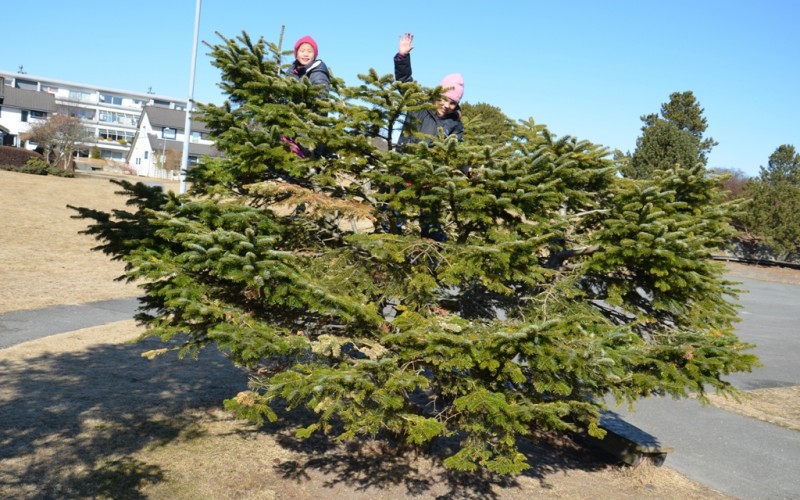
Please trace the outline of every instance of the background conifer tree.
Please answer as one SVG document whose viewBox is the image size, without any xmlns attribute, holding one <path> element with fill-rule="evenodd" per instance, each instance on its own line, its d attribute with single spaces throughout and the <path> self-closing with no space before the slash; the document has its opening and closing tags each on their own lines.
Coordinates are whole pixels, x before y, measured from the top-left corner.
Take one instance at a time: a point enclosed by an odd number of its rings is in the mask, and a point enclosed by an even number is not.
<svg viewBox="0 0 800 500">
<path fill-rule="evenodd" d="M 696 165 L 673 166 L 645 180 L 621 179 L 606 149 L 569 136 L 559 137 L 532 120 L 516 124 L 501 142 L 479 133 L 460 143 L 453 137 L 433 137 L 398 153 L 393 140 L 406 111 L 428 106 L 438 91 L 368 71 L 353 88 L 337 80 L 323 100 L 317 88 L 281 75 L 279 47 L 243 34 L 210 47 L 228 99 L 223 105 L 202 106 L 203 117 L 225 157 L 200 164 L 190 172 L 191 191 L 185 196 L 122 182 L 132 210 L 107 214 L 84 208 L 79 213 L 94 220 L 88 231 L 102 240 L 100 249 L 127 262 L 127 278 L 141 282 L 145 293 L 139 318 L 148 331 L 185 355 L 214 344 L 252 374 L 250 388 L 227 401 L 227 407 L 256 422 L 277 419 L 279 410 L 305 408 L 317 417 L 296 436 L 325 432 L 345 440 L 370 435 L 419 446 L 447 436 L 459 443 L 444 464 L 467 472 L 482 467 L 501 474 L 517 473 L 529 466 L 517 443 L 540 429 L 568 432 L 583 429 L 599 436 L 598 415 L 607 394 L 624 403 L 657 393 L 681 397 L 710 390 L 735 391 L 721 376 L 750 369 L 757 361 L 733 333 L 735 291 L 709 255 L 728 233 L 727 215 L 713 180 Z M 440 242 L 421 237 L 420 213 L 435 214 L 446 239 Z M 291 138 L 310 153 L 303 158 L 291 152 L 283 138 Z"/>
<path fill-rule="evenodd" d="M 514 122 L 509 118 L 498 108 L 486 103 L 480 103 L 472 104 L 465 102 L 461 104 L 462 119 L 466 122 L 465 131 L 466 139 L 472 141 L 479 140 L 478 137 L 483 136 L 489 136 L 485 140 L 499 144 L 510 140 L 513 136 Z"/>
<path fill-rule="evenodd" d="M 707 121 L 703 114 L 703 110 L 691 91 L 681 93 L 675 92 L 670 95 L 670 101 L 661 105 L 661 116 L 653 114 L 640 117 L 643 123 L 642 134 L 637 140 L 635 150 L 627 162 L 623 164 L 621 171 L 626 177 L 638 179 L 647 179 L 658 170 L 669 170 L 677 165 L 692 169 L 696 163 L 707 164 L 707 155 L 717 143 L 711 138 L 704 138 L 703 134 L 707 127 Z"/>
<path fill-rule="evenodd" d="M 707 157 L 713 147 L 719 144 L 712 138 L 703 136 L 707 128 L 707 119 L 703 116 L 704 110 L 696 99 L 692 91 L 686 91 L 684 92 L 673 92 L 670 96 L 670 101 L 661 105 L 661 115 L 663 119 L 671 123 L 680 129 L 688 132 L 699 141 L 700 157 L 704 165 L 707 165 Z"/>
<path fill-rule="evenodd" d="M 792 145 L 785 144 L 778 147 L 769 158 L 767 167 L 761 167 L 759 177 L 746 181 L 742 197 L 749 201 L 737 218 L 738 225 L 745 232 L 752 233 L 764 238 L 765 243 L 775 250 L 776 258 L 780 260 L 797 259 L 800 252 L 800 201 L 800 156 Z"/>
</svg>

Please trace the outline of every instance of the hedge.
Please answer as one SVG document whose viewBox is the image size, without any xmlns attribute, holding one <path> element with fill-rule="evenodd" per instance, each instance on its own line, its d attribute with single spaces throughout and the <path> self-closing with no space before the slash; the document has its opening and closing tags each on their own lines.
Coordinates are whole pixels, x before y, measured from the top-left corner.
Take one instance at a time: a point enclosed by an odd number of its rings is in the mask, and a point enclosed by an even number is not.
<svg viewBox="0 0 800 500">
<path fill-rule="evenodd" d="M 0 146 L 0 168 L 11 167 L 24 167 L 30 158 L 44 159 L 43 155 L 36 152 L 21 148 L 9 146 Z"/>
</svg>

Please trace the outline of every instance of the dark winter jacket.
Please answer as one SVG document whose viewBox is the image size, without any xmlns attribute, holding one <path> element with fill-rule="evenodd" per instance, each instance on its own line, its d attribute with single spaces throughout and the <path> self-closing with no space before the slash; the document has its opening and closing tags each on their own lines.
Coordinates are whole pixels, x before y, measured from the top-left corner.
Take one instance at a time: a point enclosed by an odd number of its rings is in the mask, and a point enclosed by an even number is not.
<svg viewBox="0 0 800 500">
<path fill-rule="evenodd" d="M 288 71 L 288 75 L 298 80 L 302 80 L 304 76 L 308 77 L 311 83 L 315 85 L 324 85 L 326 91 L 330 83 L 330 76 L 328 68 L 322 60 L 317 59 L 304 66 L 300 66 L 298 61 L 295 60 Z"/>
<path fill-rule="evenodd" d="M 398 141 L 398 145 L 402 146 L 406 144 L 419 142 L 421 139 L 413 136 L 410 132 L 412 130 L 425 134 L 434 136 L 438 135 L 438 129 L 441 127 L 445 136 L 456 135 L 459 141 L 463 139 L 463 126 L 460 107 L 457 106 L 454 111 L 441 117 L 436 114 L 435 110 L 425 109 L 407 113 L 402 133 Z M 413 81 L 410 54 L 404 56 L 398 53 L 394 56 L 395 79 L 402 82 Z"/>
</svg>

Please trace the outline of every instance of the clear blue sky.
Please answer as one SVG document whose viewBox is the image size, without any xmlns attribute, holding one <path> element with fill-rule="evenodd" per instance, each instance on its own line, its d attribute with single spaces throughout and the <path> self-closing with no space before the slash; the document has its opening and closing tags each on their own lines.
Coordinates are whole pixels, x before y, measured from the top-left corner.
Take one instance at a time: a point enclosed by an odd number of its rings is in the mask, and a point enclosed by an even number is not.
<svg viewBox="0 0 800 500">
<path fill-rule="evenodd" d="M 310 0 L 281 2 L 262 0 L 202 0 L 194 98 L 203 102 L 221 102 L 218 71 L 212 67 L 203 41 L 217 43 L 216 31 L 230 38 L 243 32 L 277 42 L 282 25 L 285 29 L 284 46 L 290 46 L 300 37 L 310 33 L 320 45 L 320 56 L 336 75 L 352 86 L 358 82 L 356 75 L 374 67 L 380 74 L 390 73 L 399 35 L 406 31 L 415 33 L 414 77 L 425 86 L 435 86 L 446 73 L 461 72 L 465 79 L 465 101 L 495 105 L 513 119 L 533 118 L 559 136 L 568 135 L 632 153 L 641 128 L 640 116 L 658 112 L 671 93 L 691 90 L 705 111 L 709 126 L 705 134 L 720 142 L 709 157 L 709 166 L 733 168 L 754 176 L 778 146 L 791 143 L 800 150 L 800 0 L 603 0 L 539 0 L 387 1 Z M 121 4 L 96 0 L 44 0 L 19 2 L 3 1 L 1 70 L 17 72 L 20 64 L 29 75 L 144 92 L 186 99 L 188 95 L 196 0 L 141 0 Z"/>
</svg>

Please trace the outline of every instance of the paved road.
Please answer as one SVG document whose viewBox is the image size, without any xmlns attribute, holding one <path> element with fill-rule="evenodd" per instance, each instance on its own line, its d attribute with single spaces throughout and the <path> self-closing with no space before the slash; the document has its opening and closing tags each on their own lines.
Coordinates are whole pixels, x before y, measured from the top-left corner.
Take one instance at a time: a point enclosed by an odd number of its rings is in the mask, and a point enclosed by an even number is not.
<svg viewBox="0 0 800 500">
<path fill-rule="evenodd" d="M 18 311 L 0 314 L 0 348 L 5 348 L 12 345 L 52 335 L 129 319 L 135 314 L 139 302 L 134 298 L 109 300 L 95 302 L 72 306 L 58 306 L 29 311 Z"/>
<path fill-rule="evenodd" d="M 676 449 L 667 458 L 666 465 L 697 481 L 724 493 L 743 499 L 800 499 L 800 433 L 712 407 L 703 407 L 694 401 L 654 398 L 638 402 L 632 414 L 622 409 L 617 410 L 627 421 L 654 435 L 665 445 Z M 741 278 L 744 288 L 751 291 L 741 296 L 742 321 L 737 327 L 738 334 L 744 340 L 757 344 L 755 351 L 765 365 L 748 374 L 737 374 L 728 379 L 743 390 L 800 385 L 800 286 L 767 282 Z M 63 306 L 34 311 L 14 312 L 0 315 L 0 348 L 40 337 L 131 318 L 136 308 L 135 298 L 97 302 L 78 306 Z"/>
<path fill-rule="evenodd" d="M 692 399 L 676 401 L 669 398 L 653 398 L 638 402 L 632 414 L 622 409 L 616 410 L 627 421 L 658 437 L 662 444 L 676 449 L 669 454 L 665 464 L 692 479 L 724 493 L 743 499 L 800 499 L 800 433 L 712 407 L 704 407 Z M 737 333 L 741 339 L 758 345 L 754 351 L 764 365 L 749 373 L 731 375 L 728 379 L 742 390 L 800 385 L 800 286 L 737 278 L 749 292 L 740 297 L 742 321 L 737 325 Z"/>
</svg>

